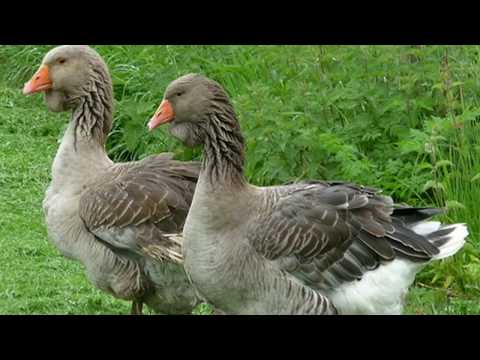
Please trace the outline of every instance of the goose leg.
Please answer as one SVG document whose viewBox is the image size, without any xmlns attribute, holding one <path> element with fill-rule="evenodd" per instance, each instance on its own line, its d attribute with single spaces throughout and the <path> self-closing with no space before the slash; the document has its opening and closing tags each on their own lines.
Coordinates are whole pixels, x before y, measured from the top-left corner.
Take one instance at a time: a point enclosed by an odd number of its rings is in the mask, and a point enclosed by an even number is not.
<svg viewBox="0 0 480 360">
<path fill-rule="evenodd" d="M 132 301 L 131 315 L 142 315 L 142 312 L 143 302 L 139 301 Z"/>
</svg>

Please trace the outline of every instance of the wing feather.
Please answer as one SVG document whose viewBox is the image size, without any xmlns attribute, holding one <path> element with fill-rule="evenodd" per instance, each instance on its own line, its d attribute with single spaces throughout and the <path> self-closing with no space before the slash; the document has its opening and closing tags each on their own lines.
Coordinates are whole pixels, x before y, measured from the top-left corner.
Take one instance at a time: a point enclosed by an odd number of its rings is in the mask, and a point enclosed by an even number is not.
<svg viewBox="0 0 480 360">
<path fill-rule="evenodd" d="M 111 178 L 90 188 L 80 198 L 79 213 L 87 229 L 91 232 L 101 241 L 107 243 L 115 249 L 127 250 L 133 253 L 164 259 L 176 259 L 181 253 L 178 242 L 172 241 L 164 233 L 177 233 L 181 232 L 193 195 L 200 167 L 199 162 L 182 162 L 173 160 L 170 154 L 153 156 L 138 162 L 132 163 L 118 164 L 112 169 Z"/>
<path fill-rule="evenodd" d="M 273 205 L 261 212 L 261 218 L 249 229 L 248 236 L 250 243 L 258 253 L 276 264 L 283 270 L 312 287 L 322 289 L 328 288 L 342 283 L 361 279 L 366 272 L 374 270 L 384 262 L 392 261 L 397 257 L 407 258 L 413 261 L 427 261 L 438 253 L 438 248 L 421 235 L 417 234 L 409 228 L 409 221 L 424 220 L 428 214 L 435 215 L 436 211 L 422 208 L 418 214 L 411 208 L 398 209 L 391 198 L 380 194 L 378 190 L 349 183 L 335 182 L 317 182 L 311 181 L 300 184 L 292 184 L 281 187 L 268 188 L 264 194 L 267 198 L 265 204 Z"/>
</svg>

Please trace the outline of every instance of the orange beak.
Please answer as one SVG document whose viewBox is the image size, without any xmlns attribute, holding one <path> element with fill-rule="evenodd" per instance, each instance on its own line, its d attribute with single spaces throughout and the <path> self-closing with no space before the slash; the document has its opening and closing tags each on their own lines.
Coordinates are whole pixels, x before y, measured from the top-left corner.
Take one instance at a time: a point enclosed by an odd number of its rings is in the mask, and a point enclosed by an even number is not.
<svg viewBox="0 0 480 360">
<path fill-rule="evenodd" d="M 24 85 L 23 92 L 24 95 L 30 95 L 39 92 L 48 90 L 52 88 L 52 82 L 49 76 L 49 70 L 46 65 L 42 65 L 29 81 Z"/>
<path fill-rule="evenodd" d="M 172 107 L 170 102 L 168 100 L 164 99 L 161 103 L 159 107 L 152 118 L 151 119 L 148 124 L 148 127 L 150 131 L 161 125 L 169 122 L 173 120 L 175 116 L 175 114 Z"/>
</svg>

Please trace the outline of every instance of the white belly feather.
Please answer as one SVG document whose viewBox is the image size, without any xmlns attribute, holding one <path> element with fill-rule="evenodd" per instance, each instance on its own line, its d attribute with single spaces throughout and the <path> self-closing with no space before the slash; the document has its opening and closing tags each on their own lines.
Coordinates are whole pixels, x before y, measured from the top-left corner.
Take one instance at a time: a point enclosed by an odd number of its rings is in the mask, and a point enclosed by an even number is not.
<svg viewBox="0 0 480 360">
<path fill-rule="evenodd" d="M 344 284 L 340 286 L 328 295 L 341 314 L 401 314 L 405 297 L 409 287 L 413 283 L 416 273 L 425 265 L 414 263 L 401 259 L 397 259 L 389 263 L 382 265 L 378 268 L 365 274 L 361 280 Z"/>
</svg>

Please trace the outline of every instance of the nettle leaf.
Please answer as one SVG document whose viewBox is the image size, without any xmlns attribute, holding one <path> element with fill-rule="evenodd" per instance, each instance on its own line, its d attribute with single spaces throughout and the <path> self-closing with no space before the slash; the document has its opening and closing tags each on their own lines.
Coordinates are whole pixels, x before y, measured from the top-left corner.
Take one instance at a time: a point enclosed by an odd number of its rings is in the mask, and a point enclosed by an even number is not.
<svg viewBox="0 0 480 360">
<path fill-rule="evenodd" d="M 142 142 L 142 138 L 145 136 L 146 132 L 142 125 L 140 121 L 134 121 L 137 119 L 129 119 L 124 128 L 123 137 L 126 146 L 129 151 L 134 152 L 137 148 Z"/>
<path fill-rule="evenodd" d="M 421 131 L 416 129 L 410 129 L 409 135 L 409 139 L 404 139 L 397 143 L 402 154 L 407 154 L 412 152 L 419 153 L 429 152 L 429 149 L 425 147 L 428 142 L 429 137 L 427 133 Z"/>
<path fill-rule="evenodd" d="M 416 100 L 415 99 L 414 104 L 420 108 L 420 109 L 429 111 L 430 112 L 434 111 L 433 104 L 431 100 L 429 99 L 426 99 L 422 100 Z"/>
<path fill-rule="evenodd" d="M 406 140 L 398 142 L 398 147 L 401 153 L 404 154 L 408 154 L 414 152 L 414 153 L 418 153 L 422 152 L 423 148 L 423 144 L 418 144 L 420 143 L 410 140 Z"/>
<path fill-rule="evenodd" d="M 443 190 L 445 189 L 444 185 L 440 182 L 433 180 L 429 180 L 428 182 L 424 184 L 423 188 L 423 192 L 425 192 L 429 190 L 430 189 Z"/>
</svg>

